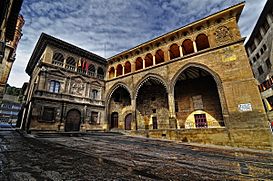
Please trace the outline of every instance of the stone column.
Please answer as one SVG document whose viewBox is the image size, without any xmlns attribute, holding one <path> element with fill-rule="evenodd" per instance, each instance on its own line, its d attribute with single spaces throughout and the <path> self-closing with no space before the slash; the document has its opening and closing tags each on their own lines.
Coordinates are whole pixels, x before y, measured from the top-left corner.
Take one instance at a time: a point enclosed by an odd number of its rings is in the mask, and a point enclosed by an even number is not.
<svg viewBox="0 0 273 181">
<path fill-rule="evenodd" d="M 63 66 L 63 68 L 66 68 L 66 59 L 64 59 Z"/>
<path fill-rule="evenodd" d="M 82 96 L 87 97 L 87 93 L 86 95 L 87 91 L 87 83 L 85 81 L 84 86 L 84 92 L 83 90 L 84 94 L 84 95 Z"/>
<path fill-rule="evenodd" d="M 167 50 L 167 52 L 162 50 L 164 53 L 164 61 L 168 61 L 169 59 L 168 60 L 169 54 Z"/>
<path fill-rule="evenodd" d="M 183 53 L 182 46 L 183 45 L 179 46 L 180 56 L 181 57 L 183 57 Z"/>
<path fill-rule="evenodd" d="M 132 62 L 131 67 L 131 72 L 135 72 L 136 70 L 136 63 L 134 62 Z"/>
<path fill-rule="evenodd" d="M 95 72 L 94 75 L 95 73 L 94 77 L 97 77 L 97 73 L 98 67 L 95 68 Z"/>
<path fill-rule="evenodd" d="M 143 58 L 143 69 L 145 69 L 145 60 Z"/>
<path fill-rule="evenodd" d="M 171 60 L 170 51 L 168 50 L 167 54 L 168 52 L 168 60 Z"/>
<path fill-rule="evenodd" d="M 193 43 L 194 52 L 197 52 L 197 48 L 196 43 L 194 40 Z"/>
<path fill-rule="evenodd" d="M 125 65 L 122 65 L 122 75 L 126 74 L 125 73 Z"/>
<path fill-rule="evenodd" d="M 136 115 L 137 117 L 136 112 L 136 100 L 134 99 L 131 100 L 132 114 L 132 131 L 133 129 L 136 130 L 138 129 L 137 120 Z"/>
<path fill-rule="evenodd" d="M 177 122 L 175 112 L 175 104 L 174 97 L 173 93 L 169 93 L 168 96 L 169 112 L 169 124 L 170 128 L 177 129 L 177 128 L 180 129 L 179 124 Z"/>
<path fill-rule="evenodd" d="M 153 65 L 156 65 L 156 59 L 154 58 L 156 58 L 154 54 L 153 57 Z"/>
<path fill-rule="evenodd" d="M 115 69 L 114 77 L 117 77 L 117 69 Z"/>
</svg>

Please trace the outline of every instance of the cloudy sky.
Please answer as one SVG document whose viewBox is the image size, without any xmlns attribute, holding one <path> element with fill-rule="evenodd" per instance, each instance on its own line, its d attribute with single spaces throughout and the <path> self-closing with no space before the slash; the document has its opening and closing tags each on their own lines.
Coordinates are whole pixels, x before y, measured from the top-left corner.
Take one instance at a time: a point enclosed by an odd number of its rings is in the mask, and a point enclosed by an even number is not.
<svg viewBox="0 0 273 181">
<path fill-rule="evenodd" d="M 17 57 L 12 69 L 8 83 L 13 86 L 21 87 L 23 83 L 29 80 L 28 76 L 25 72 L 25 68 L 37 41 L 42 32 L 49 34 L 106 58 L 133 47 L 139 44 L 180 27 L 230 6 L 241 2 L 241 0 L 143 0 L 50 0 L 25 0 L 22 7 L 21 12 L 25 19 L 25 24 L 23 28 L 23 36 L 19 44 L 17 51 Z M 245 0 L 246 4 L 239 22 L 239 25 L 243 36 L 249 36 L 265 4 L 266 0 Z"/>
</svg>

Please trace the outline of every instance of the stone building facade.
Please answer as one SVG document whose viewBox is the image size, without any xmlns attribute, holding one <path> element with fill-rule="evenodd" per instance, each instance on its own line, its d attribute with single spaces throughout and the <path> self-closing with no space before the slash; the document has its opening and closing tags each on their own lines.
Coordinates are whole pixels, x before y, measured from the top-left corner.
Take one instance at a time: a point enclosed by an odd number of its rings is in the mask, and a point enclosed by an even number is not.
<svg viewBox="0 0 273 181">
<path fill-rule="evenodd" d="M 256 148 L 272 149 L 272 137 L 257 85 L 251 71 L 248 58 L 243 43 L 245 39 L 241 37 L 237 24 L 240 15 L 244 5 L 239 4 L 197 21 L 128 50 L 112 57 L 108 61 L 108 68 L 106 80 L 106 113 L 108 117 L 109 128 L 129 129 L 131 134 L 142 135 L 155 138 L 163 138 L 193 142 L 216 144 L 222 145 L 241 146 Z"/>
<path fill-rule="evenodd" d="M 249 62 L 252 67 L 253 74 L 259 83 L 259 87 L 265 107 L 269 117 L 272 122 L 273 120 L 273 93 L 272 89 L 273 81 L 273 70 L 272 66 L 273 60 L 273 1 L 268 0 L 260 16 L 250 37 L 245 46 L 249 57 Z"/>
<path fill-rule="evenodd" d="M 22 28 L 24 24 L 24 19 L 22 15 L 19 15 L 20 10 L 23 2 L 23 0 L 1 0 L 0 3 L 0 99 L 2 99 L 4 94 L 8 78 L 14 61 L 15 61 L 16 51 L 17 46 L 22 35 Z"/>
<path fill-rule="evenodd" d="M 65 42 L 58 46 L 61 41 L 51 37 L 57 44 L 53 44 L 42 40 L 49 36 L 43 34 L 37 44 L 26 70 L 31 77 L 29 86 L 27 102 L 23 122 L 28 130 L 35 131 L 77 131 L 102 130 L 121 130 L 132 135 L 140 135 L 155 138 L 171 139 L 186 142 L 192 142 L 253 148 L 272 150 L 272 137 L 268 124 L 266 115 L 255 79 L 252 74 L 247 55 L 243 43 L 245 39 L 241 37 L 237 23 L 244 5 L 241 3 L 156 38 L 109 58 L 107 62 L 102 58 L 93 59 L 95 64 L 102 67 L 105 73 L 105 79 L 86 75 L 74 70 L 70 72 L 67 58 L 62 58 L 67 61 L 58 61 L 54 58 L 55 53 L 70 54 L 73 49 L 66 49 L 66 53 L 61 52 Z M 81 116 L 80 129 L 74 130 L 66 129 L 66 124 L 70 125 L 69 111 L 77 109 Z M 101 90 L 100 105 L 95 104 L 90 96 L 94 84 L 97 90 Z M 92 111 L 100 113 L 99 124 L 94 126 L 88 122 L 92 117 Z M 51 92 L 50 81 L 59 81 L 60 92 Z M 54 111 L 54 121 L 50 122 L 42 121 L 44 113 L 46 119 L 50 112 L 47 107 Z M 79 55 L 81 51 L 73 51 L 73 53 Z M 84 84 L 74 83 L 81 80 Z M 72 119 L 77 120 L 73 113 Z"/>
<path fill-rule="evenodd" d="M 26 71 L 30 76 L 30 81 L 28 85 L 25 107 L 22 116 L 23 123 L 22 128 L 31 132 L 44 131 L 54 132 L 55 131 L 84 131 L 100 129 L 101 130 L 106 127 L 101 120 L 105 120 L 104 105 L 104 79 L 106 60 L 103 58 L 67 43 L 43 33 L 40 37 L 28 64 Z"/>
</svg>

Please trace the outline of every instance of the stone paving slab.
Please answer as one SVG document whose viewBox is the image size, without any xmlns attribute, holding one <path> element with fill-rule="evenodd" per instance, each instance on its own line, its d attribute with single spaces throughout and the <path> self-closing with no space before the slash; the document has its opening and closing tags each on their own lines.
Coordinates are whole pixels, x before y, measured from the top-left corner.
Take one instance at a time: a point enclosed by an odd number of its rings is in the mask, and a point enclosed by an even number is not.
<svg viewBox="0 0 273 181">
<path fill-rule="evenodd" d="M 0 180 L 83 180 L 273 180 L 273 154 L 269 152 L 254 152 L 250 150 L 242 150 L 204 147 L 181 144 L 176 142 L 156 140 L 113 134 L 98 133 L 94 134 L 73 137 L 56 135 L 23 136 L 15 131 L 0 131 Z"/>
</svg>

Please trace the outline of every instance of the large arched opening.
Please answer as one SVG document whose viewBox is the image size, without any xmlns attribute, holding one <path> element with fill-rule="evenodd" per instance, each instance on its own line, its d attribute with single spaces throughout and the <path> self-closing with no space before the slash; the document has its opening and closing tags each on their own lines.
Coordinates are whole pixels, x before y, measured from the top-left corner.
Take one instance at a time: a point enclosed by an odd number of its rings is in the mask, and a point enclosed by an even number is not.
<svg viewBox="0 0 273 181">
<path fill-rule="evenodd" d="M 64 57 L 63 54 L 56 52 L 58 53 L 54 53 L 52 61 L 52 64 L 59 65 L 59 66 L 63 66 L 64 61 Z"/>
<path fill-rule="evenodd" d="M 193 42 L 189 39 L 187 39 L 183 41 L 182 45 L 183 55 L 187 55 L 195 52 L 194 51 Z"/>
<path fill-rule="evenodd" d="M 76 62 L 74 58 L 72 57 L 68 57 L 66 60 L 66 66 L 65 67 L 70 70 L 75 70 L 76 66 Z"/>
<path fill-rule="evenodd" d="M 125 123 L 123 120 L 125 119 L 126 115 L 126 113 L 131 112 L 132 112 L 131 103 L 131 97 L 130 93 L 126 87 L 121 85 L 117 85 L 117 86 L 112 92 L 110 95 L 109 101 L 108 102 L 109 124 L 110 129 L 116 128 L 120 128 L 121 129 L 125 128 Z"/>
<path fill-rule="evenodd" d="M 135 69 L 136 71 L 139 70 L 143 69 L 143 59 L 140 57 L 138 57 L 135 62 Z"/>
<path fill-rule="evenodd" d="M 111 67 L 109 71 L 109 77 L 110 79 L 115 77 L 115 71 L 114 67 Z"/>
<path fill-rule="evenodd" d="M 126 74 L 131 72 L 131 64 L 128 60 L 125 64 L 125 72 L 124 73 Z"/>
<path fill-rule="evenodd" d="M 158 64 L 162 62 L 164 62 L 164 52 L 160 49 L 161 50 L 157 50 L 155 56 L 155 63 Z"/>
<path fill-rule="evenodd" d="M 122 65 L 120 64 L 118 64 L 116 68 L 117 72 L 117 77 L 122 75 L 123 71 L 122 69 L 123 69 Z"/>
<path fill-rule="evenodd" d="M 168 92 L 166 88 L 166 84 L 160 79 L 155 77 L 149 77 L 143 80 L 139 85 L 137 89 L 136 96 L 136 108 L 137 128 L 140 129 L 162 129 L 169 128 L 169 120 L 168 97 Z"/>
<path fill-rule="evenodd" d="M 198 51 L 206 49 L 210 47 L 209 43 L 208 38 L 205 34 L 199 34 L 196 38 L 195 43 L 196 41 L 196 46 Z"/>
<path fill-rule="evenodd" d="M 213 76 L 207 71 L 201 68 L 197 67 L 190 66 L 184 70 L 178 75 L 174 88 L 175 109 L 176 117 L 181 128 L 189 128 L 187 129 L 196 128 L 202 128 L 223 127 L 224 123 L 221 103 L 218 91 L 217 85 Z"/>
<path fill-rule="evenodd" d="M 170 60 L 180 57 L 180 53 L 179 46 L 176 44 L 172 44 L 170 47 L 169 54 L 170 52 Z"/>
<path fill-rule="evenodd" d="M 146 55 L 144 59 L 145 61 L 145 68 L 148 67 L 152 66 L 153 64 L 153 57 L 151 53 L 150 53 Z"/>
</svg>

